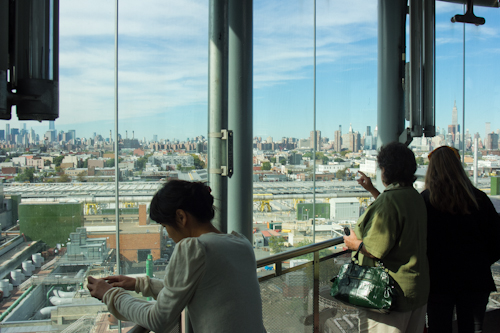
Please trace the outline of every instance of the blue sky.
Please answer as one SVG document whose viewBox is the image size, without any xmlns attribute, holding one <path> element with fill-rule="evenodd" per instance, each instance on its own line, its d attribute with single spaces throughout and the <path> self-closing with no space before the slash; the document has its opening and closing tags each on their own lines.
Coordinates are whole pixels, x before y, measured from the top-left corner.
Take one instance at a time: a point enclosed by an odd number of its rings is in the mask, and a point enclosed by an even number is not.
<svg viewBox="0 0 500 333">
<path fill-rule="evenodd" d="M 151 140 L 154 133 L 160 138 L 181 139 L 207 134 L 208 68 L 208 0 L 159 1 L 142 2 L 121 0 L 119 14 L 119 130 L 122 135 L 134 133 L 136 138 Z M 313 127 L 313 8 L 311 0 L 254 0 L 254 135 L 276 140 L 282 137 L 308 137 Z M 345 133 L 351 123 L 354 130 L 364 133 L 367 125 L 375 129 L 377 101 L 377 1 L 339 1 L 317 0 L 317 128 L 325 136 L 333 138 L 333 133 L 341 124 Z M 92 0 L 81 2 L 62 0 L 60 4 L 60 117 L 56 122 L 56 130 L 76 129 L 78 137 L 90 137 L 94 131 L 107 137 L 114 126 L 114 2 Z M 492 131 L 500 127 L 500 67 L 498 63 L 500 52 L 500 9 L 475 7 L 475 13 L 486 18 L 486 25 L 479 27 L 466 25 L 466 65 L 465 128 L 484 136 L 485 122 L 490 121 Z M 461 123 L 462 118 L 462 70 L 463 24 L 451 24 L 450 17 L 464 10 L 462 5 L 437 2 L 437 39 L 436 126 L 444 127 L 451 123 L 451 110 L 456 99 Z M 27 122 L 27 126 L 42 135 L 48 128 L 48 123 Z M 12 128 L 22 126 L 14 118 L 10 123 Z"/>
</svg>

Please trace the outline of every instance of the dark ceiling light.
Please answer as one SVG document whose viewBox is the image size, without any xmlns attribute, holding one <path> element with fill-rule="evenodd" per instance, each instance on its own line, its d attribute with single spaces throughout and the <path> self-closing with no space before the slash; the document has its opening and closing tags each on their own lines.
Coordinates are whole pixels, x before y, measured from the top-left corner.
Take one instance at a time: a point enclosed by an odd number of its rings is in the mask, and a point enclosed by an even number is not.
<svg viewBox="0 0 500 333">
<path fill-rule="evenodd" d="M 11 119 L 11 112 L 12 106 L 16 106 L 18 120 L 55 120 L 59 114 L 58 102 L 59 98 L 58 80 L 59 66 L 58 62 L 59 48 L 59 0 L 32 0 L 14 1 L 0 0 L 0 119 Z"/>
<path fill-rule="evenodd" d="M 454 16 L 451 18 L 451 22 L 455 23 L 456 22 L 475 24 L 476 26 L 483 25 L 485 24 L 485 20 L 484 18 L 475 16 L 473 12 L 473 0 L 467 0 L 467 9 L 465 14 L 463 15 L 458 14 Z"/>
</svg>

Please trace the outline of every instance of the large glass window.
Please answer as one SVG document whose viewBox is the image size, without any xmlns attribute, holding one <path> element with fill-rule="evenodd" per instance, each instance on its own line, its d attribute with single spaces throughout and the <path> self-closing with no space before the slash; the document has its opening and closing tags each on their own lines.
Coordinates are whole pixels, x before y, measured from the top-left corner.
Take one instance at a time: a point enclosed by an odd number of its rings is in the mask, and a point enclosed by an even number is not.
<svg viewBox="0 0 500 333">
<path fill-rule="evenodd" d="M 62 1 L 60 5 L 60 43 L 59 118 L 54 122 L 19 122 L 14 111 L 12 120 L 4 122 L 5 130 L 0 131 L 3 179 L 2 230 L 9 230 L 6 243 L 21 242 L 13 251 L 22 253 L 16 261 L 30 261 L 32 252 L 39 252 L 45 259 L 17 279 L 12 294 L 16 298 L 26 294 L 33 306 L 16 310 L 4 324 L 14 324 L 21 320 L 53 320 L 64 326 L 81 317 L 78 326 L 105 323 L 116 326 L 116 321 L 105 313 L 106 307 L 91 297 L 86 290 L 86 276 L 104 277 L 118 272 L 116 261 L 118 248 L 122 274 L 145 274 L 161 278 L 175 245 L 163 228 L 148 218 L 149 204 L 154 193 L 167 179 L 176 178 L 194 181 L 207 181 L 207 160 L 208 4 L 202 1 L 164 2 L 145 5 L 129 1 L 120 1 L 118 24 L 118 136 L 115 131 L 115 9 L 113 1 L 107 4 L 95 2 L 77 3 Z M 119 199 L 115 201 L 115 174 L 119 177 Z M 62 304 L 66 304 L 65 308 L 57 308 L 57 314 L 50 312 Z M 116 142 L 118 142 L 118 162 L 115 158 Z M 120 237 L 117 243 L 117 215 Z M 126 327 L 133 323 L 122 323 Z"/>
</svg>

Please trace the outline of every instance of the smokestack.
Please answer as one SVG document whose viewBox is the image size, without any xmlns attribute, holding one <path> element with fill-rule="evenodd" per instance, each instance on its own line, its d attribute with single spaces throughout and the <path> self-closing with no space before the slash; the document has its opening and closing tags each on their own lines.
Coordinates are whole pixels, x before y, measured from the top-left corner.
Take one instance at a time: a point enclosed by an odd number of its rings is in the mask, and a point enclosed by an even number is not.
<svg viewBox="0 0 500 333">
<path fill-rule="evenodd" d="M 124 139 L 128 139 L 128 131 L 126 129 L 126 138 Z"/>
<path fill-rule="evenodd" d="M 132 141 L 134 138 L 134 131 L 132 131 Z"/>
</svg>

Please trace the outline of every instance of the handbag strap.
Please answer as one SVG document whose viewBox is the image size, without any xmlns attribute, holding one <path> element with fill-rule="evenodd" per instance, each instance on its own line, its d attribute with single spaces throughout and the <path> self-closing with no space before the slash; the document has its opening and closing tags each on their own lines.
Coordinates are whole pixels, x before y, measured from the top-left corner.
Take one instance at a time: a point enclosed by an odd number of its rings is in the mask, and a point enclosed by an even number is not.
<svg viewBox="0 0 500 333">
<path fill-rule="evenodd" d="M 352 259 L 357 261 L 358 259 L 359 253 L 361 250 L 364 244 L 362 243 L 364 242 L 361 242 L 355 254 Z"/>
<path fill-rule="evenodd" d="M 359 262 L 358 257 L 359 257 L 359 253 L 364 245 L 364 244 L 365 243 L 361 242 L 355 254 L 352 258 L 352 262 Z M 382 261 L 379 259 L 374 260 L 377 262 L 378 266 L 382 266 L 380 267 L 385 268 Z"/>
</svg>

